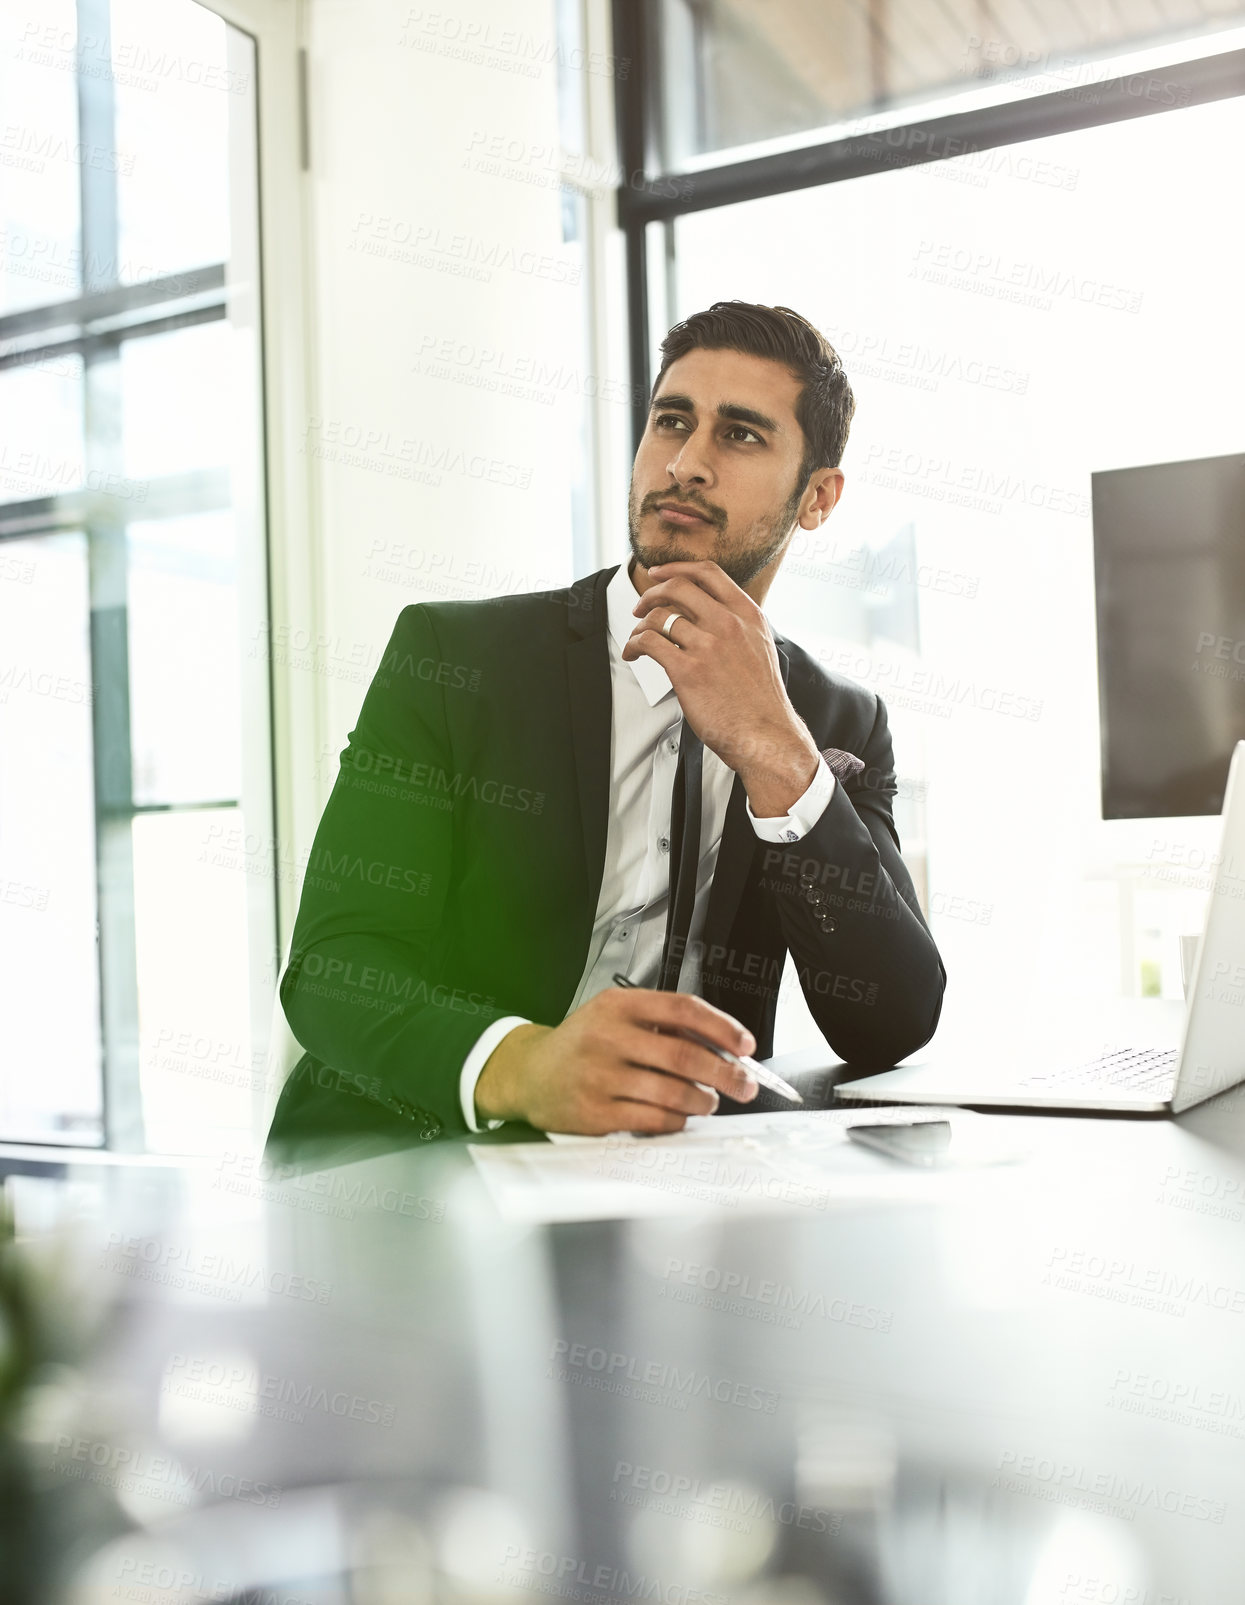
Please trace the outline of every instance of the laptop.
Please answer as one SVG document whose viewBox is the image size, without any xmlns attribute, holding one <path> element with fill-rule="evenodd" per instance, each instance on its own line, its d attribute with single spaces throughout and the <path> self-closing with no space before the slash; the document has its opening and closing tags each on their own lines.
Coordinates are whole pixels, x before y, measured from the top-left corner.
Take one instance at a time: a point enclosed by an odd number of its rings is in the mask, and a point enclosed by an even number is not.
<svg viewBox="0 0 1245 1605">
<path fill-rule="evenodd" d="M 963 1105 L 1008 1108 L 1056 1108 L 1101 1112 L 1179 1113 L 1245 1080 L 1245 740 L 1235 743 L 1222 810 L 1221 848 L 1188 986 L 1182 1038 L 1178 1048 L 1122 1047 L 1088 1060 L 1016 1071 L 919 1064 L 898 1068 L 835 1087 L 836 1097 L 847 1102 Z"/>
</svg>

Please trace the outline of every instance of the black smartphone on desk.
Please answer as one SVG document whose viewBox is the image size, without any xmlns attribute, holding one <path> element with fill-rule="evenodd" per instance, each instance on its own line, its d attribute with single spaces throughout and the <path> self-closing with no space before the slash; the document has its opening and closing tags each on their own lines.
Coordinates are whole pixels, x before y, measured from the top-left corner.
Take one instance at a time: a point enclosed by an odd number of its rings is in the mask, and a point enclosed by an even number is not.
<svg viewBox="0 0 1245 1605">
<path fill-rule="evenodd" d="M 932 1120 L 908 1123 L 860 1124 L 849 1126 L 847 1132 L 849 1139 L 907 1163 L 929 1167 L 947 1163 L 950 1155 L 952 1131 L 950 1121 Z"/>
<path fill-rule="evenodd" d="M 1028 1146 L 994 1127 L 977 1123 L 981 1117 L 959 1115 L 956 1130 L 950 1121 L 938 1119 L 874 1124 L 860 1123 L 846 1127 L 849 1139 L 907 1164 L 928 1168 L 1008 1164 L 1028 1155 Z"/>
</svg>

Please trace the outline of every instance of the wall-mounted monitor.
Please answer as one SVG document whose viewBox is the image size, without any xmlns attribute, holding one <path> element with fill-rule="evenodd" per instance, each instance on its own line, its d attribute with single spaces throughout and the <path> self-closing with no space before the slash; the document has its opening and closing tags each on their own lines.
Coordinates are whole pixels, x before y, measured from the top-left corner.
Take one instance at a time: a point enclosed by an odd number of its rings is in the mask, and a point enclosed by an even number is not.
<svg viewBox="0 0 1245 1605">
<path fill-rule="evenodd" d="M 1206 815 L 1220 812 L 1233 743 L 1245 736 L 1245 453 L 1095 473 L 1091 476 L 1102 757 L 1103 819 Z"/>
</svg>

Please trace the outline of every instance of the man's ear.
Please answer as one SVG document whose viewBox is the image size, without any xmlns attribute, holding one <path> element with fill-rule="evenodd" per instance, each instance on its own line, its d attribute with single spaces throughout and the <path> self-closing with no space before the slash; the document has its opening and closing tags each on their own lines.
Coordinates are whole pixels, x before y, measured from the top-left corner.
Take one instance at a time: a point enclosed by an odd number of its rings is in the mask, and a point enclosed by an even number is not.
<svg viewBox="0 0 1245 1605">
<path fill-rule="evenodd" d="M 802 528 L 816 529 L 827 519 L 841 497 L 845 482 L 843 471 L 836 467 L 826 467 L 816 472 L 810 481 L 806 499 L 812 494 L 805 513 L 801 514 L 799 523 Z"/>
</svg>

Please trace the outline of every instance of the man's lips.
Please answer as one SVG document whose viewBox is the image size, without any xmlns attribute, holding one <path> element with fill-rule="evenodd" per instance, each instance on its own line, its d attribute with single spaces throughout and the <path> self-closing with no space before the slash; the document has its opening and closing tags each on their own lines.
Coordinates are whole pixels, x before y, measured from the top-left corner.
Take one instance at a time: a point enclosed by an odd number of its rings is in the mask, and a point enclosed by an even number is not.
<svg viewBox="0 0 1245 1605">
<path fill-rule="evenodd" d="M 705 516 L 694 509 L 681 504 L 675 504 L 663 503 L 654 508 L 657 514 L 673 522 L 687 525 L 709 521 Z"/>
</svg>

